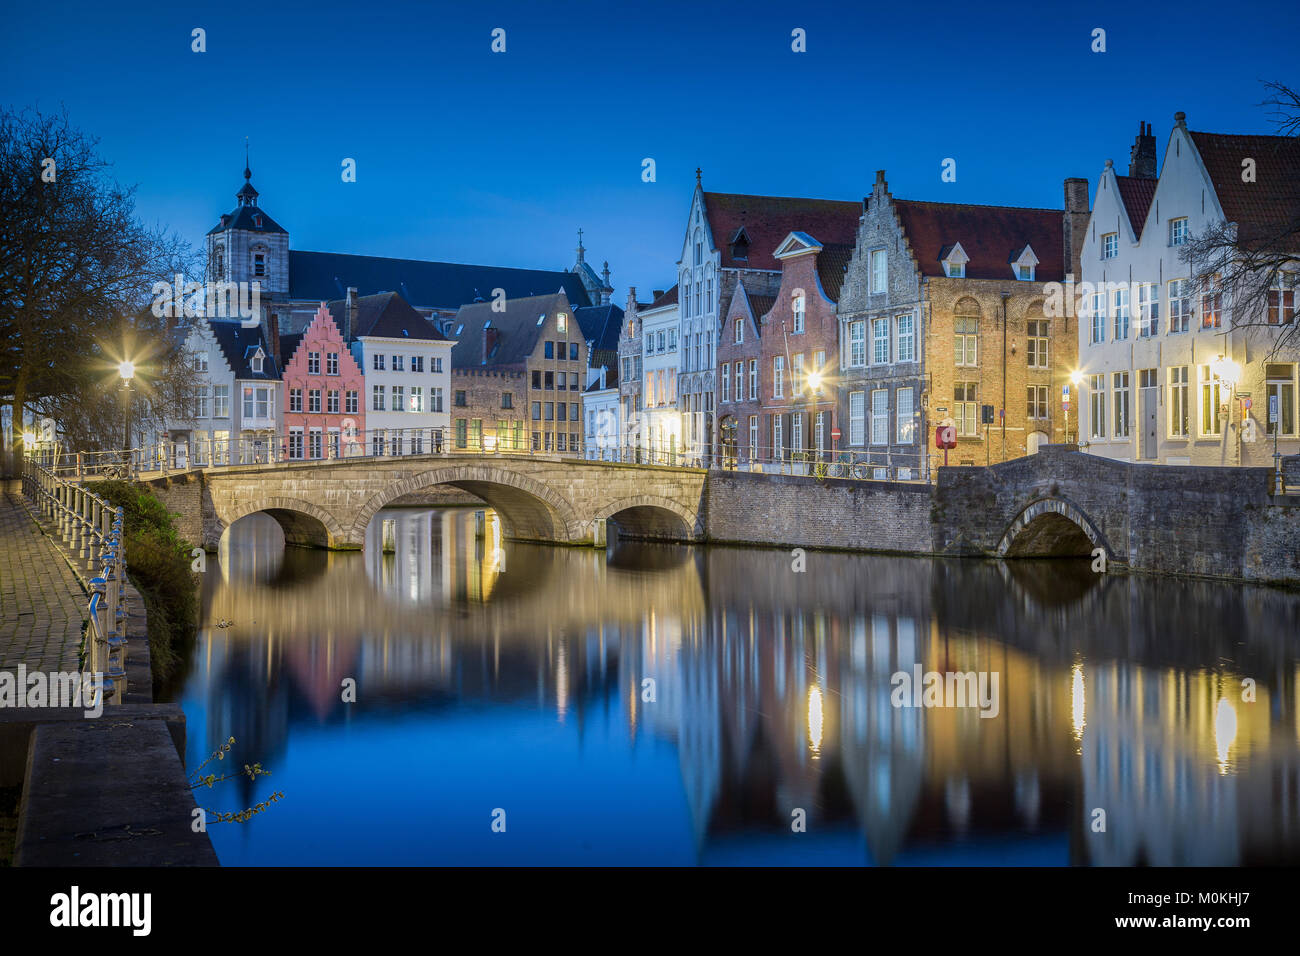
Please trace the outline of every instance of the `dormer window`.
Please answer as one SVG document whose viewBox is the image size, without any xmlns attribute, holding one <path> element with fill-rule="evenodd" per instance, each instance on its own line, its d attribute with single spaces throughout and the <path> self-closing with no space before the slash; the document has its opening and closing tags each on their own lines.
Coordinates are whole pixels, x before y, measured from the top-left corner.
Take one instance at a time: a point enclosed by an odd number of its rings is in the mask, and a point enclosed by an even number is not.
<svg viewBox="0 0 1300 956">
<path fill-rule="evenodd" d="M 567 314 L 561 312 L 556 315 L 557 323 L 557 332 L 564 333 L 567 331 Z"/>
<path fill-rule="evenodd" d="M 1020 255 L 1012 264 L 1013 274 L 1018 281 L 1034 281 L 1036 267 L 1039 262 L 1031 247 L 1026 245 Z"/>
<path fill-rule="evenodd" d="M 264 354 L 260 348 L 254 354 L 251 359 L 250 364 L 251 369 L 254 374 L 263 374 Z"/>
<path fill-rule="evenodd" d="M 951 247 L 942 260 L 945 276 L 955 278 L 966 278 L 966 269 L 969 258 L 959 242 Z"/>
<path fill-rule="evenodd" d="M 260 214 L 253 217 L 254 221 L 255 227 L 261 228 L 263 224 L 262 221 L 262 217 Z"/>
<path fill-rule="evenodd" d="M 742 261 L 747 260 L 748 256 L 749 242 L 747 235 L 743 228 L 738 230 L 731 243 L 731 254 L 733 259 Z"/>
</svg>

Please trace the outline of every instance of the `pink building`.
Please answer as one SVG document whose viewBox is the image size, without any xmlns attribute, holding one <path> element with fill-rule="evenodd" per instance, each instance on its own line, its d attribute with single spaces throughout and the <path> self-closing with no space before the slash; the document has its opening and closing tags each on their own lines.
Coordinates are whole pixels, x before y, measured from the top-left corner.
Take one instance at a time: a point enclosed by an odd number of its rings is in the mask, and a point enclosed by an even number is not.
<svg viewBox="0 0 1300 956">
<path fill-rule="evenodd" d="M 280 351 L 283 361 L 284 408 L 281 439 L 283 456 L 289 459 L 318 459 L 360 455 L 365 451 L 359 443 L 365 427 L 365 409 L 362 400 L 363 374 L 346 344 L 342 332 L 323 302 L 304 332 L 280 336 Z"/>
</svg>

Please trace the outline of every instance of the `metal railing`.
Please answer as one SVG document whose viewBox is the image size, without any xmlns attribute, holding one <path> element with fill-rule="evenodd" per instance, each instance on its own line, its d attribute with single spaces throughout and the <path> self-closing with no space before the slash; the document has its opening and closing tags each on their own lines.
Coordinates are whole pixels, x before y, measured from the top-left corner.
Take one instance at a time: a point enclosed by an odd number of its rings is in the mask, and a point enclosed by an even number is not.
<svg viewBox="0 0 1300 956">
<path fill-rule="evenodd" d="M 123 525 L 123 510 L 85 488 L 80 481 L 68 481 L 30 457 L 23 465 L 23 491 L 39 512 L 52 526 L 73 559 L 94 575 L 90 580 L 91 593 L 88 604 L 88 623 L 85 640 L 84 669 L 97 677 L 104 701 L 120 704 L 126 689 L 127 632 L 128 606 L 126 591 L 127 574 Z"/>
</svg>

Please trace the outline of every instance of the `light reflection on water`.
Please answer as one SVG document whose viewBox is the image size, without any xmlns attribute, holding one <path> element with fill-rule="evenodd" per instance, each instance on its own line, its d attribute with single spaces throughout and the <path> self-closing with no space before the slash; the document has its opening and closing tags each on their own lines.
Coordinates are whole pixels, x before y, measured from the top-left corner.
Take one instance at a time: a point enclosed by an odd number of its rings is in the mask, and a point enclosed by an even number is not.
<svg viewBox="0 0 1300 956">
<path fill-rule="evenodd" d="M 473 509 L 387 509 L 375 517 L 363 554 L 283 549 L 277 525 L 263 515 L 236 524 L 205 579 L 202 633 L 184 695 L 191 767 L 233 734 L 236 766 L 260 760 L 274 775 L 201 793 L 205 807 L 238 810 L 283 789 L 287 799 L 249 824 L 211 826 L 213 843 L 225 865 L 491 863 L 1242 864 L 1300 861 L 1300 721 L 1296 709 L 1300 594 L 1211 583 L 1091 574 L 1087 562 L 960 562 L 808 553 L 806 573 L 792 573 L 788 552 L 621 543 L 606 552 L 502 542 L 490 510 L 479 535 Z M 998 716 L 981 718 L 977 709 L 893 707 L 891 676 L 918 663 L 928 672 L 998 672 Z M 341 701 L 344 679 L 356 679 L 356 703 Z M 490 830 L 497 808 L 506 810 L 506 834 Z M 1256 681 L 1255 702 L 1242 700 L 1243 678 Z M 1106 830 L 1093 832 L 1096 809 L 1105 810 Z M 808 832 L 791 832 L 798 810 Z"/>
</svg>

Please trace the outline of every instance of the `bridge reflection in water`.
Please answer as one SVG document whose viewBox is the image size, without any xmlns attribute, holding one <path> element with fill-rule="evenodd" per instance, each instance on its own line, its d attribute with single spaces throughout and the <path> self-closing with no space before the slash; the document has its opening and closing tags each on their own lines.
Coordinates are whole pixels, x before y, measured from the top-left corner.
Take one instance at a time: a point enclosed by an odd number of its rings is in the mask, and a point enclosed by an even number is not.
<svg viewBox="0 0 1300 956">
<path fill-rule="evenodd" d="M 377 514 L 363 554 L 282 549 L 277 525 L 259 515 L 233 526 L 204 582 L 204 629 L 184 695 L 191 765 L 232 734 L 239 762 L 261 761 L 274 775 L 210 797 L 247 806 L 281 788 L 288 801 L 243 828 L 214 827 L 213 841 L 224 863 L 514 863 L 1239 864 L 1300 862 L 1300 718 L 1297 707 L 1300 595 L 1214 583 L 1091 574 L 1087 562 L 968 562 L 808 553 L 806 573 L 794 573 L 786 552 L 643 544 L 614 545 L 608 552 L 499 542 L 490 511 L 479 535 L 471 509 L 389 509 Z M 891 675 L 919 663 L 924 670 L 999 673 L 999 714 L 983 719 L 976 708 L 896 708 L 890 703 Z M 507 810 L 507 834 L 492 834 L 490 813 Z M 344 678 L 356 679 L 357 702 L 341 701 Z M 796 809 L 807 813 L 807 833 L 790 831 Z M 1242 701 L 1242 679 L 1256 681 L 1256 702 Z M 1106 811 L 1106 832 L 1091 828 L 1096 807 Z"/>
</svg>

